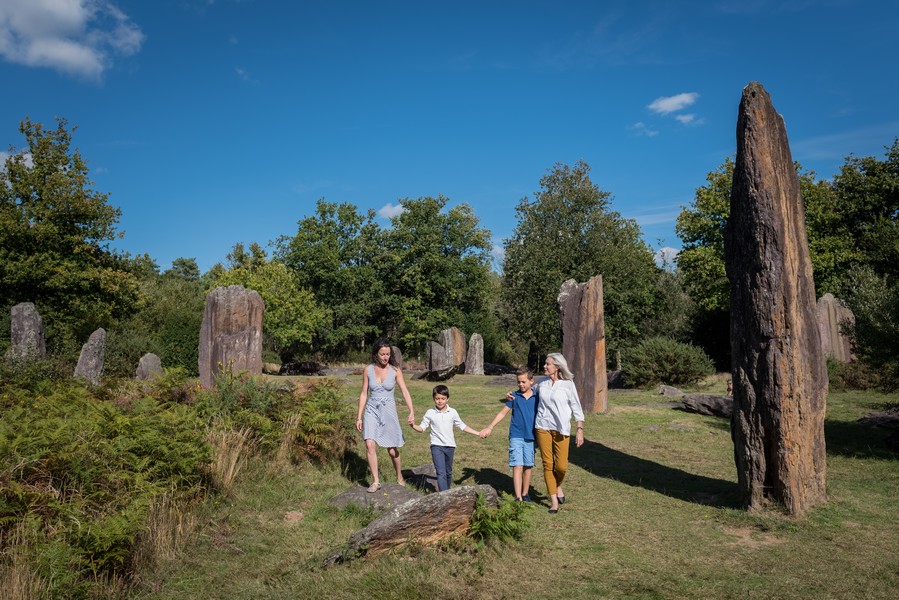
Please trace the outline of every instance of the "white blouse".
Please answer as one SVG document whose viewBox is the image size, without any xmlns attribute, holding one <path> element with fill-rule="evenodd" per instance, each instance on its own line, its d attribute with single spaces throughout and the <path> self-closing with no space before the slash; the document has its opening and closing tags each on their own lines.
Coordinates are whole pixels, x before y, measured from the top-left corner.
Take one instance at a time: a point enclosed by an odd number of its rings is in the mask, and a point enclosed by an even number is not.
<svg viewBox="0 0 899 600">
<path fill-rule="evenodd" d="M 538 404 L 535 427 L 539 429 L 556 431 L 566 436 L 570 435 L 572 415 L 578 421 L 584 421 L 584 416 L 578 393 L 572 380 L 558 380 L 554 385 L 551 379 L 547 377 L 539 380 L 535 387 L 538 397 Z"/>
</svg>

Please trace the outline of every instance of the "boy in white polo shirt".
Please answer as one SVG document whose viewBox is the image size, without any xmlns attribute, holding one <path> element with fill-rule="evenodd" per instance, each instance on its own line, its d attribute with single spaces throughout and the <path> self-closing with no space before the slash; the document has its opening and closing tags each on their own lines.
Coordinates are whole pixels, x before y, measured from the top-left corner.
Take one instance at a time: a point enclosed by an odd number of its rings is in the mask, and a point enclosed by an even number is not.
<svg viewBox="0 0 899 600">
<path fill-rule="evenodd" d="M 451 487 L 454 452 L 456 445 L 454 437 L 453 426 L 474 435 L 480 435 L 480 432 L 473 429 L 464 424 L 456 410 L 448 406 L 449 392 L 448 387 L 444 385 L 436 385 L 432 393 L 435 406 L 427 410 L 420 425 L 411 424 L 412 428 L 419 432 L 423 432 L 430 426 L 430 438 L 432 458 L 437 475 L 438 491 L 447 491 Z"/>
</svg>

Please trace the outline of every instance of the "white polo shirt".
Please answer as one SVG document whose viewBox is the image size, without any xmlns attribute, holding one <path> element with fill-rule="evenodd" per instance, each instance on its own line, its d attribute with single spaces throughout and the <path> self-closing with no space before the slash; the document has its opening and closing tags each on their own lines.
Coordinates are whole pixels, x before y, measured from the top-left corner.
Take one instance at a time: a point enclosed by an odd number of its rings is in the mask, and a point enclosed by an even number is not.
<svg viewBox="0 0 899 600">
<path fill-rule="evenodd" d="M 430 425 L 430 445 L 454 447 L 456 446 L 453 429 L 453 425 L 457 426 L 460 430 L 464 430 L 466 426 L 456 410 L 447 405 L 443 413 L 433 407 L 427 410 L 420 424 L 421 428 L 426 430 Z"/>
</svg>

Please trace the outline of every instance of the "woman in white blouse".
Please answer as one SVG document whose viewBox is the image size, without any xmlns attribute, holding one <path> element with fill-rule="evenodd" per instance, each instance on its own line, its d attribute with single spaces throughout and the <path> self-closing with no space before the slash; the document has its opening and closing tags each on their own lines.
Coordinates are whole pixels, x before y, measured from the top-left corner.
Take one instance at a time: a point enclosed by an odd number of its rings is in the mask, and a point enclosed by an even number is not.
<svg viewBox="0 0 899 600">
<path fill-rule="evenodd" d="M 561 486 L 567 470 L 571 423 L 572 416 L 577 424 L 575 444 L 579 448 L 584 442 L 583 432 L 584 415 L 572 374 L 562 353 L 549 353 L 543 366 L 546 377 L 540 379 L 535 388 L 538 398 L 535 438 L 542 457 L 545 483 L 552 502 L 549 512 L 553 514 L 557 513 L 560 505 L 565 503 L 565 496 Z"/>
</svg>

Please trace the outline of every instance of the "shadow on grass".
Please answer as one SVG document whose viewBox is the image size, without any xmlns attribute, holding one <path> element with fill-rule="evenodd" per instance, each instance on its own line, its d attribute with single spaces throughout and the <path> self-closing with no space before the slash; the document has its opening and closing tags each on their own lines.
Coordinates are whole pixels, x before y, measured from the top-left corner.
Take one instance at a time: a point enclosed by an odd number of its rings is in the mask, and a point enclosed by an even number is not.
<svg viewBox="0 0 899 600">
<path fill-rule="evenodd" d="M 367 461 L 365 460 L 352 450 L 349 449 L 344 451 L 340 461 L 342 471 L 347 480 L 362 485 L 368 485 L 368 480 L 369 474 Z"/>
<path fill-rule="evenodd" d="M 740 504 L 737 483 L 693 474 L 682 470 L 630 455 L 608 447 L 599 443 L 587 440 L 581 448 L 572 447 L 569 456 L 569 461 L 594 475 L 618 481 L 635 487 L 639 487 L 688 502 L 718 507 L 738 508 Z"/>
<path fill-rule="evenodd" d="M 887 446 L 885 440 L 894 429 L 886 427 L 880 427 L 859 422 L 826 420 L 824 425 L 826 450 L 827 454 L 841 456 L 859 458 L 872 458 L 890 460 L 899 460 L 899 454 L 890 450 Z"/>
</svg>

